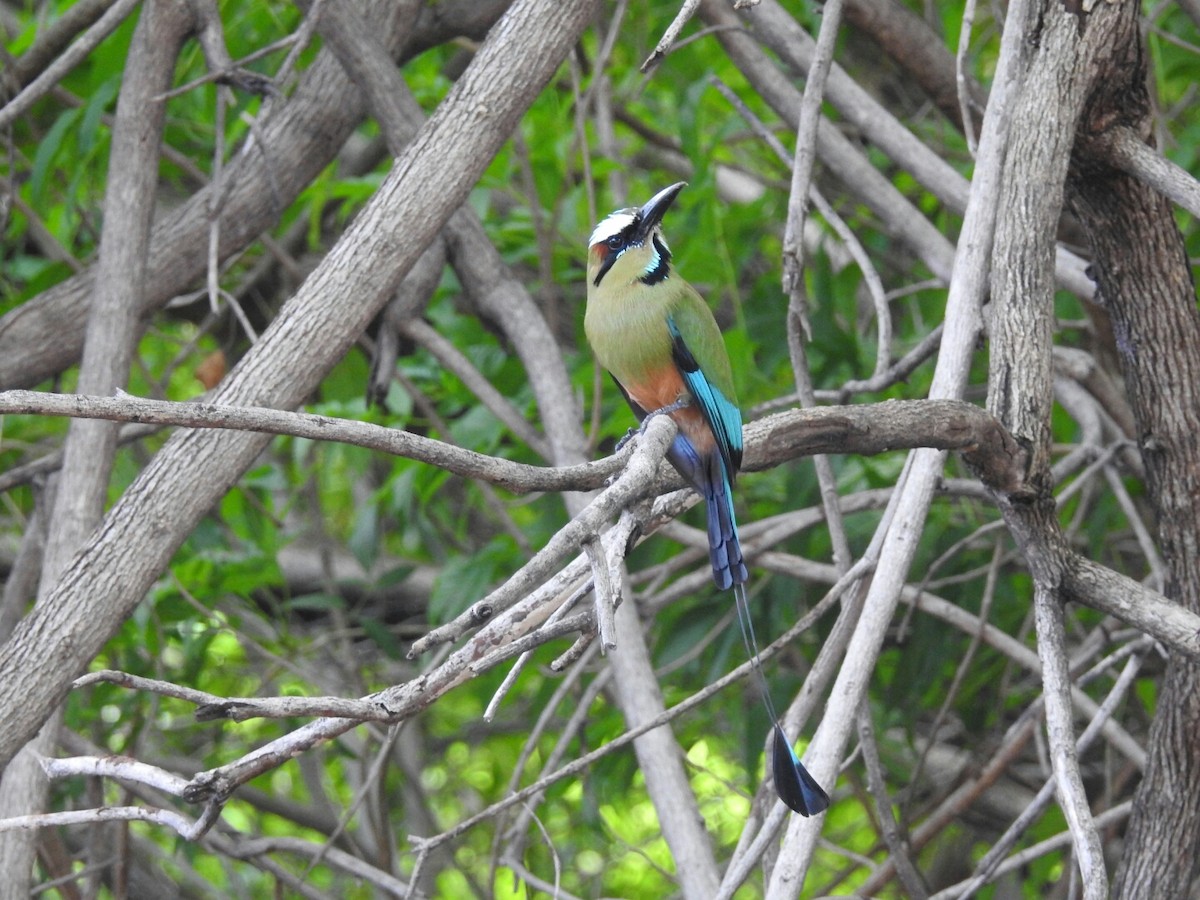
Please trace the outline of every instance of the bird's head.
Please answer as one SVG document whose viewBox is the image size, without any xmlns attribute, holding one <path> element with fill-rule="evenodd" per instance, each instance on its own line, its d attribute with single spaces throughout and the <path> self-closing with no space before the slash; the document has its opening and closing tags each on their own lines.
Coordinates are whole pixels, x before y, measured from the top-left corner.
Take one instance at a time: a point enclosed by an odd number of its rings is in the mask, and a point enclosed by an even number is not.
<svg viewBox="0 0 1200 900">
<path fill-rule="evenodd" d="M 654 285 L 664 280 L 670 272 L 671 253 L 660 228 L 662 217 L 687 182 L 679 182 L 662 190 L 642 206 L 615 211 L 598 223 L 590 236 L 587 273 L 589 293 L 605 285 L 628 285 L 638 281 L 648 285 Z"/>
</svg>

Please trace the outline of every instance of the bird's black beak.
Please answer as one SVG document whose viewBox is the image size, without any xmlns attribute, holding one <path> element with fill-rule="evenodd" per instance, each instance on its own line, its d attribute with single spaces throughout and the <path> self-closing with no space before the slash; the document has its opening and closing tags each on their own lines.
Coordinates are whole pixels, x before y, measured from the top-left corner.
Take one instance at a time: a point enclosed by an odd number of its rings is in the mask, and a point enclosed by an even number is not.
<svg viewBox="0 0 1200 900">
<path fill-rule="evenodd" d="M 644 242 L 651 234 L 682 189 L 686 186 L 688 182 L 679 182 L 662 190 L 641 207 L 637 215 L 636 233 L 633 239 L 638 243 Z"/>
</svg>

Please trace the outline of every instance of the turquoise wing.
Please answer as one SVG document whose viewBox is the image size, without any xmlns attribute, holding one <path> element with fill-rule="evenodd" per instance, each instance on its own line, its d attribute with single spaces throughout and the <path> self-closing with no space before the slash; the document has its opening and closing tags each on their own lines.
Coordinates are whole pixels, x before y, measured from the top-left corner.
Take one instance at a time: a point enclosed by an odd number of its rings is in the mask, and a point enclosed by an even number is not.
<svg viewBox="0 0 1200 900">
<path fill-rule="evenodd" d="M 676 321 L 676 316 L 668 315 L 667 324 L 672 342 L 672 357 L 689 391 L 697 403 L 703 416 L 713 433 L 730 481 L 740 468 L 743 451 L 741 409 L 710 378 L 689 347 Z M 721 340 L 719 330 L 716 339 Z M 711 327 L 716 330 L 715 321 Z M 725 351 L 722 344 L 720 351 Z"/>
</svg>

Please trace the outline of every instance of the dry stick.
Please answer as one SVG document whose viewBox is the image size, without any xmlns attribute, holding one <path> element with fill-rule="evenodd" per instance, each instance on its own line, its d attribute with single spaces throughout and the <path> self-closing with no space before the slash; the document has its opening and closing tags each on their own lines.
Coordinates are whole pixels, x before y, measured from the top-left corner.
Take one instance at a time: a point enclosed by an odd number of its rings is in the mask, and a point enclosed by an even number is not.
<svg viewBox="0 0 1200 900">
<path fill-rule="evenodd" d="M 331 865 L 395 893 L 405 888 L 402 882 L 344 851 L 294 838 L 252 838 L 240 835 L 235 837 L 206 831 L 221 808 L 214 803 L 205 809 L 200 820 L 193 822 L 173 811 L 142 807 L 123 807 L 113 818 L 120 820 L 145 820 L 170 827 L 186 839 L 200 840 L 209 850 L 243 860 L 280 850 L 305 857 L 325 856 Z M 93 755 L 68 758 L 48 758 L 41 761 L 49 777 L 62 778 L 80 775 L 92 777 L 111 777 L 130 787 L 133 794 L 148 803 L 162 804 L 162 795 L 179 796 L 187 781 L 161 768 L 125 758 L 99 755 L 101 750 L 71 734 L 70 743 L 88 748 Z M 109 809 L 79 811 L 96 814 L 96 821 L 105 821 Z M 47 826 L 58 820 L 44 818 L 30 824 L 34 827 Z M 186 832 L 181 832 L 177 826 L 183 826 Z"/>
<path fill-rule="evenodd" d="M 1056 777 L 1058 797 L 1074 840 L 1074 847 L 1084 884 L 1084 897 L 1088 900 L 1104 900 L 1108 895 L 1108 882 L 1100 839 L 1094 824 L 1078 764 L 1070 698 L 1070 676 L 1068 668 L 1062 606 L 1056 592 L 1038 584 L 1035 588 L 1034 603 L 1038 637 L 1037 642 L 1045 688 L 1045 710 L 1053 769 Z"/>
<path fill-rule="evenodd" d="M 215 113 L 215 138 L 211 168 L 212 172 L 210 181 L 211 189 L 208 195 L 208 206 L 207 213 L 209 218 L 208 239 L 208 253 L 205 279 L 210 311 L 215 314 L 219 311 L 220 289 L 220 267 L 219 254 L 220 232 L 220 214 L 224 193 L 222 189 L 222 179 L 224 160 L 226 94 L 219 85 L 214 93 Z"/>
<path fill-rule="evenodd" d="M 694 14 L 701 0 L 684 0 L 680 10 L 667 28 L 651 55 L 641 64 L 640 69 L 643 73 L 648 73 L 659 64 L 671 48 L 683 27 Z"/>
<path fill-rule="evenodd" d="M 982 781 L 966 785 L 945 801 L 915 832 L 913 842 L 914 848 L 919 849 L 929 843 L 944 828 L 951 824 L 969 805 L 969 799 L 990 786 L 1001 773 L 990 764 L 987 771 L 993 773 Z M 1135 669 L 1124 672 L 1103 704 L 1097 705 L 1077 687 L 1073 688 L 1074 700 L 1093 717 L 1078 744 L 1081 754 L 1089 747 L 1097 731 L 1107 731 L 1114 723 L 1110 715 L 1126 693 L 1136 673 Z M 1048 782 L 1040 796 L 1040 805 L 1035 801 L 1009 829 L 1000 843 L 994 845 L 988 856 L 990 866 L 994 866 L 1037 818 L 1053 798 L 1053 782 Z M 1023 713 L 1019 722 L 1010 729 L 1008 740 L 1019 740 L 1019 746 L 1000 749 L 1000 753 L 1010 762 L 1033 734 L 1031 730 L 1042 701 L 1040 697 Z M 1119 650 L 1080 677 L 1079 684 L 1083 685 L 1125 656 L 1144 651 L 1150 646 L 1148 639 L 1143 638 Z M 877 892 L 893 874 L 891 862 L 886 861 L 874 870 L 861 889 L 867 895 Z M 1019 658 L 1033 653 L 1003 632 L 995 632 L 1000 642 L 996 647 L 1003 651 L 1006 642 L 1017 652 L 1012 657 L 1027 666 L 1030 662 Z M 956 617 L 968 616 L 959 608 L 939 599 L 939 607 L 931 610 L 953 623 Z M 1138 756 L 1144 760 L 1145 753 L 1138 747 Z M 921 597 L 923 605 L 934 598 Z M 982 862 L 976 874 L 984 870 Z M 958 896 L 956 887 L 950 896 Z"/>
<path fill-rule="evenodd" d="M 877 326 L 876 368 L 869 381 L 873 382 L 888 376 L 889 371 L 892 339 L 892 323 L 888 299 L 879 276 L 863 246 L 845 222 L 814 184 L 809 185 L 809 196 L 821 215 L 842 241 L 859 267 L 875 305 Z M 793 162 L 782 144 L 753 111 L 723 82 L 714 75 L 709 80 L 786 166 L 792 168 Z"/>
<path fill-rule="evenodd" d="M 661 714 L 612 740 L 602 747 L 574 760 L 562 768 L 431 838 L 410 837 L 423 853 L 457 837 L 476 825 L 515 804 L 520 803 L 558 781 L 582 771 L 594 762 L 630 743 L 636 738 L 699 706 L 729 685 L 750 675 L 754 664 L 748 660 L 695 694 L 666 710 Z M 801 634 L 810 629 L 838 598 L 838 594 L 862 574 L 856 570 L 832 588 L 822 600 L 793 626 L 776 640 L 762 649 L 760 659 L 765 663 L 782 652 Z"/>
<path fill-rule="evenodd" d="M 782 249 L 783 293 L 789 299 L 785 319 L 794 379 L 801 405 L 807 407 L 816 405 L 804 341 L 812 338 L 803 280 L 804 260 L 803 235 L 806 209 L 812 183 L 812 171 L 816 153 L 816 134 L 820 119 L 820 109 L 841 16 L 841 0 L 828 0 L 824 6 L 815 59 L 809 73 L 801 103 L 787 219 Z M 835 476 L 828 457 L 818 454 L 813 459 L 833 549 L 833 558 L 840 571 L 846 571 L 851 565 L 852 555 L 840 507 Z"/>
<path fill-rule="evenodd" d="M 1147 580 L 1157 591 L 1162 591 L 1166 582 L 1165 567 L 1153 537 L 1142 516 L 1142 511 L 1135 504 L 1114 465 L 1110 463 L 1103 467 L 1104 478 L 1118 503 L 1136 537 L 1139 547 L 1149 567 L 1150 573 Z"/>
<path fill-rule="evenodd" d="M 1016 664 L 1034 674 L 1039 674 L 1041 665 L 1035 652 L 1015 638 L 992 625 L 980 622 L 977 617 L 945 599 L 926 593 L 919 595 L 908 593 L 906 588 L 905 602 L 912 602 L 922 610 L 958 628 L 966 634 L 982 633 L 984 642 L 1006 656 Z M 1105 719 L 1103 726 L 1107 738 L 1119 752 L 1141 770 L 1145 767 L 1145 750 L 1119 724 Z M 1072 687 L 1073 702 L 1089 715 L 1096 715 L 1100 708 L 1088 695 L 1077 687 Z"/>
<path fill-rule="evenodd" d="M 536 891 L 540 891 L 555 898 L 557 900 L 583 900 L 565 890 L 557 883 L 551 884 L 528 870 L 517 856 L 506 856 L 497 861 L 502 865 L 512 868 L 515 875 L 519 878 L 521 882 Z M 556 873 L 557 877 L 558 858 L 555 854 Z"/>
<path fill-rule="evenodd" d="M 996 866 L 991 875 L 996 878 L 1025 868 L 1032 861 L 1053 852 L 1069 847 L 1074 839 L 1068 830 L 1057 835 L 1033 845 L 1026 849 L 1014 854 L 1002 863 Z M 1131 814 L 1133 801 L 1127 801 L 1096 816 L 1095 821 L 1097 828 L 1108 828 L 1124 821 Z M 973 895 L 973 892 L 959 893 L 965 882 L 946 889 L 933 896 L 930 900 L 957 900 Z"/>
<path fill-rule="evenodd" d="M 789 299 L 789 333 L 793 326 L 802 328 L 810 340 L 811 334 L 801 293 L 804 264 L 803 233 L 806 206 L 816 153 L 816 135 L 820 120 L 820 109 L 832 60 L 833 50 L 842 10 L 841 0 L 830 0 L 824 5 L 820 31 L 800 106 L 787 219 L 783 243 L 783 292 Z"/>
<path fill-rule="evenodd" d="M 890 367 L 893 336 L 892 320 L 888 299 L 880 277 L 869 256 L 855 234 L 814 184 L 810 191 L 813 202 L 822 217 L 843 242 L 858 266 L 875 308 L 877 335 L 876 358 L 874 370 L 868 381 L 874 381 L 886 377 Z"/>
<path fill-rule="evenodd" d="M 586 672 L 586 663 L 593 659 L 597 651 L 593 643 L 583 655 L 580 664 L 564 677 L 528 732 L 518 759 L 509 776 L 508 791 L 516 791 L 526 768 L 561 704 Z M 590 714 L 591 706 L 612 677 L 612 668 L 605 668 L 584 688 L 580 697 L 572 704 L 573 708 L 542 768 L 550 769 L 558 765 L 560 759 L 569 751 L 570 745 Z M 497 828 L 493 841 L 493 856 L 497 853 L 506 831 L 512 837 L 513 845 L 521 841 L 526 826 L 521 822 L 527 816 L 522 813 L 508 829 Z M 519 852 L 514 851 L 512 855 L 519 856 Z"/>
<path fill-rule="evenodd" d="M 595 222 L 599 218 L 594 181 L 590 176 L 592 149 L 587 139 L 586 120 L 596 94 L 606 90 L 607 68 L 620 33 L 620 28 L 627 10 L 628 0 L 618 0 L 602 44 L 592 66 L 595 76 L 580 99 L 578 95 L 579 85 L 579 73 L 575 70 L 576 60 L 572 57 L 572 90 L 576 97 L 573 141 L 568 153 L 568 159 L 576 152 L 580 153 L 583 171 L 583 182 L 587 199 L 588 221 Z M 599 390 L 594 391 L 594 414 L 591 431 L 593 435 L 598 429 Z M 598 366 L 596 374 L 598 388 L 602 374 Z"/>
<path fill-rule="evenodd" d="M 864 698 L 858 716 L 858 735 L 868 782 L 868 788 L 876 806 L 876 816 L 880 824 L 891 859 L 896 868 L 907 895 L 918 900 L 927 900 L 928 891 L 909 854 L 910 843 L 906 835 L 902 835 L 889 798 L 885 777 L 876 742 L 868 701 Z"/>
<path fill-rule="evenodd" d="M 971 88 L 966 71 L 966 59 L 969 51 L 971 32 L 973 27 L 976 8 L 976 0 L 965 0 L 955 59 L 956 86 L 963 130 L 969 154 L 974 158 L 977 151 L 977 143 L 971 106 L 972 106 Z"/>
<path fill-rule="evenodd" d="M 971 635 L 966 651 L 956 669 L 950 685 L 928 731 L 931 736 L 937 736 L 979 648 L 983 642 L 983 635 L 994 597 L 999 573 L 1000 564 L 1004 557 L 1002 540 L 996 539 L 991 562 L 988 566 L 983 595 L 978 616 L 979 626 Z M 927 757 L 928 751 L 933 745 L 931 741 L 922 752 L 914 768 L 910 781 L 911 785 L 919 783 Z M 914 611 L 918 607 L 914 604 L 910 609 Z"/>
<path fill-rule="evenodd" d="M 601 485 L 619 469 L 628 451 L 605 460 L 558 468 L 532 466 L 491 457 L 407 432 L 363 422 L 269 408 L 192 402 L 184 403 L 150 400 L 123 394 L 117 397 L 94 397 L 27 391 L 0 392 L 0 413 L 62 415 L 164 425 L 226 429 L 301 437 L 320 441 L 331 440 L 425 462 L 464 477 L 482 480 L 520 493 L 538 491 L 583 490 Z M 0 489 L 12 486 L 5 481 L 0 481 Z"/>
<path fill-rule="evenodd" d="M 584 727 L 596 698 L 609 686 L 613 669 L 609 667 L 599 672 L 583 692 L 563 726 L 550 753 L 546 757 L 541 771 L 553 770 L 567 754 L 573 752 L 573 743 Z M 541 795 L 536 795 L 524 804 L 507 829 L 497 827 L 493 847 L 495 853 L 507 834 L 509 838 L 507 852 L 516 858 L 523 855 L 529 819 L 533 817 L 531 809 L 541 802 Z M 557 706 L 556 701 L 539 719 L 538 726 L 530 732 L 517 766 L 512 773 L 509 784 L 509 791 L 516 791 L 526 764 L 536 748 L 536 742 L 549 716 Z M 583 667 L 578 665 L 576 672 L 582 673 Z M 556 690 L 555 701 L 561 693 Z"/>
<path fill-rule="evenodd" d="M 343 871 L 349 876 L 378 888 L 385 896 L 404 897 L 410 889 L 410 885 L 347 851 L 324 844 L 317 844 L 300 838 L 279 836 L 254 838 L 247 836 L 227 837 L 223 835 L 210 835 L 205 840 L 212 840 L 215 849 L 230 857 L 254 863 L 255 857 L 273 853 L 284 852 L 311 859 L 305 878 L 313 865 L 323 861 Z M 302 891 L 302 882 L 292 874 L 290 888 Z M 314 892 L 315 896 L 322 899 L 329 897 L 328 892 Z M 278 870 L 266 869 L 279 878 Z"/>
<path fill-rule="evenodd" d="M 937 581 L 936 576 L 943 566 L 954 559 L 968 546 L 993 533 L 1004 529 L 1003 519 L 997 519 L 985 523 L 952 544 L 940 553 L 926 568 L 917 588 L 918 593 L 923 592 Z M 911 606 L 899 626 L 896 637 L 901 642 L 907 638 L 909 625 L 916 608 Z M 976 574 L 968 572 L 962 575 L 949 577 L 965 580 L 975 580 Z M 987 568 L 997 564 L 993 561 Z"/>
<path fill-rule="evenodd" d="M 853 380 L 845 382 L 837 390 L 819 390 L 814 393 L 818 400 L 826 400 L 838 403 L 847 403 L 855 395 L 861 393 L 871 393 L 881 391 L 907 379 L 920 365 L 935 355 L 942 341 L 943 327 L 940 323 L 923 337 L 914 348 L 882 371 L 865 380 Z"/>
<path fill-rule="evenodd" d="M 619 588 L 615 588 L 613 574 L 610 562 L 604 553 L 599 541 L 593 537 L 582 544 L 588 558 L 594 586 L 595 612 L 601 638 L 601 652 L 605 654 L 616 648 L 615 610 L 620 600 Z M 615 584 L 621 584 L 618 579 Z"/>
<path fill-rule="evenodd" d="M 313 855 L 301 876 L 301 880 L 307 880 L 316 867 L 329 856 L 334 849 L 333 843 L 344 833 L 346 827 L 365 801 L 368 793 L 376 787 L 400 731 L 406 723 L 402 722 L 391 727 L 380 743 L 379 747 L 361 784 L 341 814 L 333 831 L 325 837 L 324 841 Z"/>
<path fill-rule="evenodd" d="M 225 82 L 234 72 L 242 72 L 247 64 L 291 46 L 298 40 L 299 34 L 293 33 L 255 50 L 235 61 L 230 60 L 227 67 L 213 68 L 210 61 L 210 70 L 192 81 L 157 96 L 156 100 L 168 100 L 186 94 L 199 87 L 212 82 Z M 201 184 L 206 179 L 200 178 Z"/>
<path fill-rule="evenodd" d="M 0 132 L 8 128 L 38 100 L 80 63 L 130 14 L 137 5 L 138 0 L 118 0 L 61 55 L 0 110 Z"/>
<path fill-rule="evenodd" d="M 956 820 L 965 814 L 987 790 L 991 789 L 1009 767 L 1015 763 L 1035 735 L 1040 706 L 1039 702 L 1026 709 L 1006 734 L 1003 742 L 989 761 L 975 777 L 957 787 L 912 833 L 912 848 L 919 851 Z M 892 862 L 888 859 L 879 864 L 857 888 L 863 896 L 872 896 L 891 880 L 894 874 Z"/>
<path fill-rule="evenodd" d="M 485 721 L 492 721 L 501 702 L 515 684 L 516 680 L 532 657 L 533 648 L 521 654 L 513 664 L 500 686 L 496 691 L 484 712 L 483 717 Z M 561 621 L 572 608 L 587 592 L 587 585 L 570 595 L 567 601 L 558 606 L 545 620 L 546 626 L 551 626 Z"/>
<path fill-rule="evenodd" d="M 968 188 L 967 180 L 943 158 L 923 143 L 884 106 L 835 64 L 830 73 L 826 89 L 826 98 L 870 143 L 883 151 L 902 169 L 911 173 L 923 187 L 957 213 L 965 213 Z M 757 10 L 743 17 L 756 25 L 756 34 L 782 59 L 802 71 L 811 65 L 814 54 L 813 40 L 776 0 L 763 0 Z M 1061 286 L 1089 300 L 1094 295 L 1094 284 L 1086 274 L 1086 262 L 1059 246 L 1056 250 L 1057 273 Z M 868 183 L 862 179 L 859 185 L 846 181 L 843 168 L 858 151 L 830 136 L 830 143 L 841 143 L 841 154 L 851 154 L 840 160 L 823 150 L 822 157 L 827 167 L 838 175 L 853 194 Z M 872 209 L 881 209 L 889 202 L 879 192 L 883 184 L 870 186 L 870 191 L 880 196 L 859 197 Z M 798 103 L 781 110 L 767 92 L 760 91 L 785 121 L 793 121 Z M 892 229 L 898 238 L 917 246 L 925 242 L 925 238 Z M 818 136 L 819 141 L 826 139 L 826 132 L 836 127 L 827 122 Z M 933 273 L 949 278 L 935 265 L 929 265 Z M 711 21 L 710 8 L 706 0 L 704 16 Z M 737 17 L 727 13 L 722 19 L 738 21 Z"/>
</svg>

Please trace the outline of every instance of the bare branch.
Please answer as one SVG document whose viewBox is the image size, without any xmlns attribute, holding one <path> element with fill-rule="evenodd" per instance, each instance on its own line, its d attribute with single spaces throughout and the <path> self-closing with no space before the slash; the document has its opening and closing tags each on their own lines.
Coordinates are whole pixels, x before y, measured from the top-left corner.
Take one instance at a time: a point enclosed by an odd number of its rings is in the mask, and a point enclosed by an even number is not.
<svg viewBox="0 0 1200 900">
<path fill-rule="evenodd" d="M 1106 141 L 1112 164 L 1148 185 L 1194 216 L 1200 218 L 1200 183 L 1188 172 L 1156 152 L 1127 127 L 1117 127 L 1112 130 Z"/>
<path fill-rule="evenodd" d="M 138 0 L 115 0 L 98 20 L 49 66 L 45 69 L 16 96 L 0 109 L 0 130 L 6 129 L 30 109 L 37 100 L 48 92 L 74 68 L 78 65 L 113 31 L 125 20 L 137 5 Z"/>
<path fill-rule="evenodd" d="M 1054 595 L 1040 587 L 1035 592 L 1034 603 L 1038 629 L 1038 651 L 1042 661 L 1042 671 L 1045 688 L 1045 706 L 1052 764 L 1056 779 L 1058 797 L 1072 833 L 1076 857 L 1083 881 L 1083 892 L 1086 900 L 1103 900 L 1108 897 L 1108 884 L 1101 845 L 1092 817 L 1078 764 L 1072 722 L 1066 645 L 1061 606 Z"/>
</svg>

